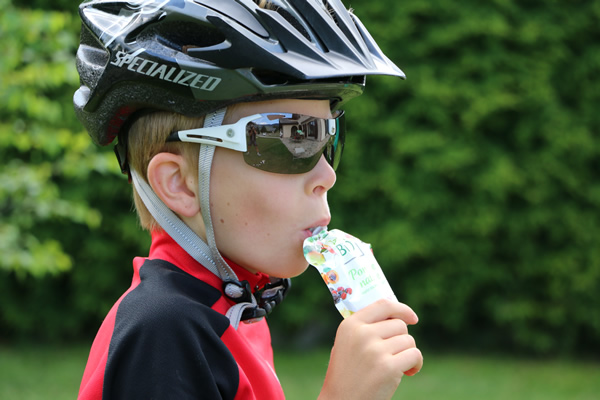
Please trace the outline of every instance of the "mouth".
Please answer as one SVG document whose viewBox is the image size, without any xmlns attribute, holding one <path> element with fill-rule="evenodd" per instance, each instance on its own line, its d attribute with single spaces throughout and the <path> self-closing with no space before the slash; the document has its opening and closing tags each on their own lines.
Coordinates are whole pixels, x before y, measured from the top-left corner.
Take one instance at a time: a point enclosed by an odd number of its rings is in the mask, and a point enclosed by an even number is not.
<svg viewBox="0 0 600 400">
<path fill-rule="evenodd" d="M 313 225 L 308 228 L 306 228 L 304 232 L 307 236 L 308 237 L 316 235 L 321 232 L 326 231 L 331 219 L 330 215 L 317 220 L 315 220 Z"/>
<path fill-rule="evenodd" d="M 315 235 L 324 230 L 326 230 L 327 227 L 325 226 L 315 226 L 317 227 L 309 228 L 309 230 L 311 233 L 311 235 Z"/>
</svg>

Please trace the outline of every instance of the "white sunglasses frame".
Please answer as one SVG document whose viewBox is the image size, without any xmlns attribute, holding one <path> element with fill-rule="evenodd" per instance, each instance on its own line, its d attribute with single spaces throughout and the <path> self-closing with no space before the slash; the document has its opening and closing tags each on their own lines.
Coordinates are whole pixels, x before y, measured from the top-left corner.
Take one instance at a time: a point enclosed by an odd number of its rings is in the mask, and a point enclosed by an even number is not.
<svg viewBox="0 0 600 400">
<path fill-rule="evenodd" d="M 255 114 L 250 116 L 244 117 L 233 124 L 222 125 L 213 127 L 206 127 L 173 132 L 172 135 L 176 136 L 180 142 L 204 144 L 212 145 L 226 148 L 242 152 L 247 152 L 246 127 L 248 123 L 261 117 L 261 114 Z"/>
<path fill-rule="evenodd" d="M 247 124 L 264 116 L 264 114 L 279 114 L 277 113 L 264 113 L 262 114 L 256 114 L 242 118 L 235 123 L 211 127 L 205 127 L 172 132 L 171 136 L 175 136 L 178 141 L 191 143 L 206 144 L 222 147 L 242 152 L 247 152 L 246 130 Z M 329 135 L 336 135 L 336 130 L 335 123 L 328 122 Z M 337 118 L 323 118 L 323 120 L 333 121 Z"/>
</svg>

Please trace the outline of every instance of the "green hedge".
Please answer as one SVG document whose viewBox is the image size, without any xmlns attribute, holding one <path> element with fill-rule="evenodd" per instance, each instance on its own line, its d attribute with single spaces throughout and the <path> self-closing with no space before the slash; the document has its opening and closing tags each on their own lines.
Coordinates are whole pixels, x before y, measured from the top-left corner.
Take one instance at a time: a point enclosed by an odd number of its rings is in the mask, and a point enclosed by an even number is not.
<svg viewBox="0 0 600 400">
<path fill-rule="evenodd" d="M 0 157 L 3 161 L 0 182 L 0 339 L 71 339 L 89 335 L 130 279 L 130 258 L 148 245 L 137 230 L 126 179 L 121 176 L 110 149 L 96 149 L 74 116 L 71 99 L 78 82 L 74 61 L 80 23 L 75 13 L 16 9 L 6 0 L 0 0 L 0 125 Z"/>
<path fill-rule="evenodd" d="M 347 106 L 349 136 L 337 183 L 329 195 L 334 225 L 371 243 L 400 300 L 410 304 L 422 319 L 414 331 L 420 343 L 427 346 L 454 346 L 522 351 L 541 354 L 600 350 L 600 281 L 600 148 L 598 144 L 600 92 L 600 2 L 529 1 L 501 0 L 481 2 L 362 0 L 351 4 L 389 57 L 407 73 L 407 82 L 385 77 L 369 77 L 365 95 Z M 77 44 L 78 20 L 74 12 L 15 9 L 7 0 L 0 0 L 3 11 L 0 17 L 0 155 L 4 161 L 0 178 L 0 250 L 0 338 L 51 339 L 81 338 L 91 336 L 110 305 L 130 283 L 130 258 L 147 251 L 147 237 L 137 229 L 126 182 L 117 170 L 109 149 L 95 149 L 73 116 L 70 97 L 78 84 L 73 59 Z M 277 335 L 297 337 L 299 343 L 332 332 L 340 319 L 318 274 L 312 270 L 295 280 L 294 291 L 271 319 Z"/>
<path fill-rule="evenodd" d="M 586 348 L 600 343 L 600 318 L 591 310 L 600 310 L 600 144 L 600 86 L 596 77 L 600 69 L 600 3 L 578 1 L 564 2 L 470 1 L 461 3 L 406 1 L 393 8 L 381 1 L 364 10 L 369 21 L 393 21 L 393 25 L 372 23 L 374 37 L 383 37 L 388 55 L 406 69 L 407 82 L 371 78 L 366 96 L 349 111 L 353 132 L 336 193 L 331 196 L 340 224 L 375 244 L 378 256 L 402 298 L 421 313 L 423 335 L 442 344 L 453 341 L 506 348 L 522 348 L 543 353 Z"/>
</svg>

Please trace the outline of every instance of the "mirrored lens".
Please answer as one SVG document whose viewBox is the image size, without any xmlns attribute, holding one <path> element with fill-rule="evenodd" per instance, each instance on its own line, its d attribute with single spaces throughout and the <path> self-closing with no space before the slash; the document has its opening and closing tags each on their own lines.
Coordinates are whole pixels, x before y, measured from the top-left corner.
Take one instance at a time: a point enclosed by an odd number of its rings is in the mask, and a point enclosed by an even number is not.
<svg viewBox="0 0 600 400">
<path fill-rule="evenodd" d="M 295 174 L 304 173 L 313 169 L 323 153 L 331 165 L 336 168 L 342 153 L 344 137 L 343 112 L 334 119 L 326 119 L 291 113 L 276 113 L 264 114 L 246 125 L 247 146 L 248 150 L 244 155 L 245 161 L 250 165 L 265 171 L 278 173 Z"/>
</svg>

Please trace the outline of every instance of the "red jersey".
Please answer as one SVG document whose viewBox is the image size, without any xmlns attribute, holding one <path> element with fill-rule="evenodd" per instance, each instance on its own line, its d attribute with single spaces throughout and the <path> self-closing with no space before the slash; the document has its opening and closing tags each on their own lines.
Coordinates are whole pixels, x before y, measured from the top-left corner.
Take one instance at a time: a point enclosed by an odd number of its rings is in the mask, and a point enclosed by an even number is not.
<svg viewBox="0 0 600 400">
<path fill-rule="evenodd" d="M 133 263 L 134 274 L 131 286 L 116 303 L 106 317 L 93 343 L 79 392 L 79 399 L 265 399 L 273 400 L 284 399 L 283 391 L 274 370 L 270 333 L 265 319 L 251 324 L 241 323 L 236 331 L 225 314 L 234 303 L 223 295 L 220 279 L 193 259 L 167 233 L 152 234 L 152 244 L 148 258 L 136 258 Z M 270 281 L 265 274 L 254 274 L 229 262 L 240 281 L 247 280 L 252 288 L 260 288 Z"/>
</svg>

